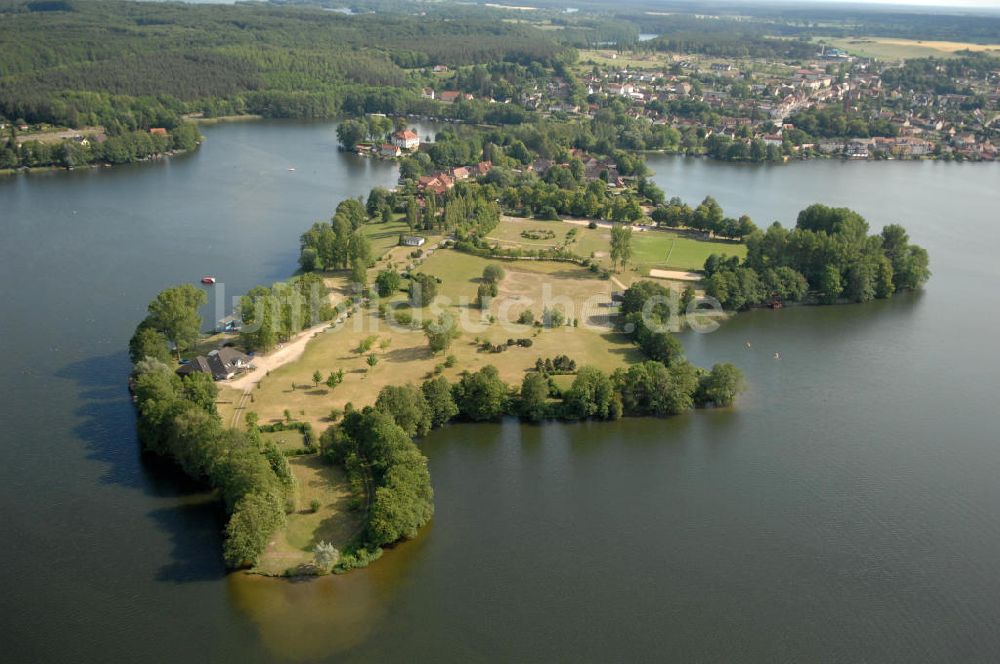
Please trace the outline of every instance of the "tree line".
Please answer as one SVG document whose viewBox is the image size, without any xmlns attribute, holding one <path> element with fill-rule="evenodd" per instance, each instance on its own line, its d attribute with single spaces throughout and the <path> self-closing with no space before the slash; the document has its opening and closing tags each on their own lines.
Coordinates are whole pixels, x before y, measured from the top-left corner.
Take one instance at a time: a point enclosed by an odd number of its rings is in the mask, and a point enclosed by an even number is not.
<svg viewBox="0 0 1000 664">
<path fill-rule="evenodd" d="M 238 309 L 241 317 L 241 324 L 239 336 L 241 345 L 249 351 L 268 351 L 280 342 L 285 342 L 303 329 L 334 319 L 339 310 L 329 302 L 328 289 L 320 276 L 312 273 L 304 273 L 289 281 L 276 283 L 269 287 L 258 285 L 241 297 Z"/>
<path fill-rule="evenodd" d="M 196 309 L 204 302 L 204 293 L 186 284 L 163 291 L 150 303 L 148 316 L 138 327 L 129 344 L 130 357 L 133 363 L 131 384 L 138 416 L 139 439 L 145 450 L 171 460 L 191 477 L 219 490 L 228 515 L 223 553 L 227 566 L 238 567 L 255 564 L 273 533 L 285 524 L 286 515 L 294 510 L 294 480 L 285 457 L 272 442 L 264 442 L 255 427 L 240 431 L 223 427 L 215 406 L 217 388 L 208 374 L 194 373 L 182 378 L 176 374 L 171 344 L 177 349 L 188 346 L 197 336 L 201 321 Z"/>
<path fill-rule="evenodd" d="M 580 367 L 569 389 L 560 390 L 546 370 L 527 372 L 518 390 L 504 382 L 491 364 L 475 372 L 464 372 L 454 384 L 441 375 L 427 380 L 420 385 L 386 386 L 381 389 L 374 405 L 357 411 L 349 405 L 340 424 L 331 426 L 320 438 L 325 458 L 371 480 L 355 482 L 359 490 L 369 485 L 367 518 L 363 535 L 348 554 L 354 558 L 377 558 L 379 547 L 413 537 L 433 516 L 433 494 L 426 459 L 412 440 L 451 421 L 485 422 L 511 416 L 534 422 L 552 418 L 571 420 L 589 419 L 614 420 L 624 415 L 649 416 L 672 416 L 703 404 L 731 405 L 745 384 L 741 372 L 729 363 L 717 364 L 709 371 L 696 369 L 678 353 L 668 364 L 652 360 L 608 374 L 592 366 Z"/>
<path fill-rule="evenodd" d="M 173 128 L 167 135 L 151 133 L 145 130 L 123 131 L 107 136 L 84 135 L 82 140 L 66 139 L 55 142 L 32 140 L 20 142 L 16 141 L 16 130 L 12 125 L 9 139 L 0 143 L 0 169 L 45 167 L 52 166 L 71 168 L 97 163 L 118 164 L 132 163 L 175 151 L 186 151 L 196 148 L 202 138 L 196 127 L 189 123 L 181 123 Z"/>
</svg>

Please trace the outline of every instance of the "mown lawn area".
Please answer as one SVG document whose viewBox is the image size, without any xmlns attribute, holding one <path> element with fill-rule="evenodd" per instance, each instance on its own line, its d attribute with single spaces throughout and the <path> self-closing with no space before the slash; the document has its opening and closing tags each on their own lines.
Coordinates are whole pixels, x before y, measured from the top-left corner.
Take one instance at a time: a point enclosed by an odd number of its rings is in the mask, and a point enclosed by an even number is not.
<svg viewBox="0 0 1000 664">
<path fill-rule="evenodd" d="M 572 227 L 559 221 L 544 221 L 511 217 L 506 217 L 490 234 L 487 239 L 493 241 L 499 241 L 502 247 L 515 246 L 531 249 L 550 248 L 562 245 Z M 540 235 L 539 239 L 522 237 L 521 232 L 534 233 Z M 550 233 L 553 237 L 547 237 Z"/>
<path fill-rule="evenodd" d="M 646 275 L 651 268 L 694 271 L 701 270 L 706 260 L 711 253 L 745 256 L 746 248 L 742 243 L 720 239 L 705 240 L 686 232 L 666 230 L 635 230 L 633 234 L 633 265 Z M 541 248 L 561 243 L 571 228 L 577 232 L 567 248 L 578 256 L 595 260 L 603 267 L 610 268 L 610 229 L 603 225 L 592 229 L 585 225 L 550 221 L 523 220 L 515 218 L 504 218 L 496 229 L 491 233 L 490 238 L 500 240 L 502 246 L 521 246 L 527 249 Z M 519 238 L 522 230 L 536 231 L 547 230 L 555 232 L 556 236 L 554 240 L 536 241 Z"/>
<path fill-rule="evenodd" d="M 399 246 L 399 235 L 415 234 L 428 237 L 426 233 L 421 232 L 413 233 L 406 223 L 403 215 L 396 214 L 393 222 L 374 222 L 368 223 L 361 227 L 362 232 L 369 238 L 372 248 L 372 255 L 377 258 L 393 248 Z"/>
<path fill-rule="evenodd" d="M 668 231 L 646 231 L 633 234 L 633 260 L 643 273 L 652 268 L 697 271 L 702 269 L 706 259 L 713 253 L 739 256 L 741 260 L 746 254 L 746 247 L 741 243 L 725 240 L 703 240 L 694 238 L 684 233 Z"/>
</svg>

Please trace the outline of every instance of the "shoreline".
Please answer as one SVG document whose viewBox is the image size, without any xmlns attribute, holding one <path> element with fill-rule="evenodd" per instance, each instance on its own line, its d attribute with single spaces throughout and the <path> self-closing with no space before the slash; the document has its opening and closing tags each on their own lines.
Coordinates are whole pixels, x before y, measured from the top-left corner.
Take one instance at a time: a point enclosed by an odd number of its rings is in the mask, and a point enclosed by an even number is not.
<svg viewBox="0 0 1000 664">
<path fill-rule="evenodd" d="M 193 114 L 181 116 L 183 119 L 197 125 L 202 125 L 209 126 L 217 124 L 239 122 L 249 122 L 268 119 L 265 116 L 254 114 L 231 115 L 210 117 L 201 117 Z"/>
<path fill-rule="evenodd" d="M 203 138 L 192 150 L 173 150 L 153 155 L 147 158 L 121 164 L 114 164 L 106 162 L 95 162 L 72 167 L 54 165 L 30 167 L 20 167 L 4 169 L 0 169 L 0 177 L 23 174 L 27 175 L 58 172 L 70 172 L 78 170 L 94 170 L 147 163 L 189 154 L 195 153 L 204 141 Z"/>
</svg>

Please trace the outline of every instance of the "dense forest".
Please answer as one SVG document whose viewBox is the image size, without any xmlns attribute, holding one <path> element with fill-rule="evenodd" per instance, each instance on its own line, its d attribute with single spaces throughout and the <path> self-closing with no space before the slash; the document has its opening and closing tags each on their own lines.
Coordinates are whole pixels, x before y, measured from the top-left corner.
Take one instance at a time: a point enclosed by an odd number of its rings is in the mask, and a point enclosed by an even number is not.
<svg viewBox="0 0 1000 664">
<path fill-rule="evenodd" d="M 57 2 L 22 2 L 2 0 L 0 10 L 0 114 L 8 118 L 65 125 L 119 125 L 128 130 L 175 126 L 184 112 L 203 112 L 207 114 L 255 113 L 267 116 L 331 117 L 343 112 L 407 112 L 407 103 L 420 103 L 418 81 L 409 70 L 440 64 L 452 66 L 489 62 L 552 65 L 566 49 L 531 27 L 473 19 L 454 20 L 392 16 L 350 16 L 314 8 L 259 4 L 234 6 L 65 0 Z"/>
<path fill-rule="evenodd" d="M 735 1 L 706 3 L 695 0 L 634 0 L 613 4 L 603 0 L 579 0 L 571 4 L 576 11 L 567 12 L 566 3 L 559 0 L 537 0 L 527 4 L 538 9 L 531 14 L 562 28 L 561 40 L 576 47 L 612 43 L 629 47 L 638 41 L 638 34 L 690 33 L 697 34 L 710 22 L 739 22 L 739 29 L 746 39 L 753 41 L 765 36 L 804 39 L 814 36 L 878 35 L 911 39 L 1000 43 L 1000 17 L 997 13 L 961 7 L 950 10 L 944 2 L 932 12 L 919 9 L 852 5 L 845 3 L 802 4 Z M 485 3 L 477 4 L 429 3 L 416 0 L 353 0 L 347 3 L 336 0 L 283 0 L 283 4 L 321 6 L 338 9 L 346 6 L 357 12 L 376 11 L 383 14 L 411 14 L 417 11 L 440 15 L 469 16 L 491 15 L 499 19 L 512 16 L 511 10 Z"/>
</svg>

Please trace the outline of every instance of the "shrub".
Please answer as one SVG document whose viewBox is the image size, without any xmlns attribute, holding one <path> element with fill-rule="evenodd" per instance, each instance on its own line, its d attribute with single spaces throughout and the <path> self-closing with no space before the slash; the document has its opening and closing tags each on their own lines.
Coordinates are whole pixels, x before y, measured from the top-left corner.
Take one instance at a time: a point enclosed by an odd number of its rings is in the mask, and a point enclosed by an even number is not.
<svg viewBox="0 0 1000 664">
<path fill-rule="evenodd" d="M 465 417 L 474 421 L 484 421 L 496 419 L 506 412 L 507 404 L 507 385 L 500 379 L 498 371 L 493 365 L 487 365 L 475 373 L 465 372 L 453 389 L 453 396 L 460 413 Z"/>
<path fill-rule="evenodd" d="M 311 512 L 316 513 L 320 508 L 321 504 L 318 499 L 313 499 L 310 503 L 310 508 Z"/>
<path fill-rule="evenodd" d="M 458 414 L 458 409 L 453 398 L 451 385 L 442 375 L 424 382 L 420 387 L 431 415 L 432 426 L 436 427 L 442 425 L 450 420 Z"/>
<path fill-rule="evenodd" d="M 505 275 L 504 269 L 500 266 L 496 264 L 490 264 L 484 268 L 482 276 L 484 282 L 493 283 L 497 283 L 503 279 Z"/>
<path fill-rule="evenodd" d="M 340 552 L 330 543 L 321 541 L 314 547 L 314 557 L 313 561 L 316 567 L 326 573 L 330 573 L 340 560 Z"/>
<path fill-rule="evenodd" d="M 539 373 L 527 373 L 523 379 L 519 399 L 519 412 L 521 416 L 530 421 L 537 422 L 545 418 L 548 412 L 547 400 L 549 393 L 548 381 Z"/>
<path fill-rule="evenodd" d="M 412 275 L 409 291 L 409 298 L 412 305 L 416 307 L 421 307 L 431 303 L 437 292 L 438 281 L 434 277 L 421 273 Z"/>
<path fill-rule="evenodd" d="M 377 275 L 375 282 L 375 287 L 378 294 L 382 297 L 387 297 L 394 293 L 399 288 L 401 280 L 400 276 L 396 271 L 384 270 Z"/>
<path fill-rule="evenodd" d="M 550 328 L 559 327 L 565 324 L 566 320 L 566 317 L 562 310 L 555 307 L 547 307 L 543 312 L 543 325 Z"/>
</svg>

